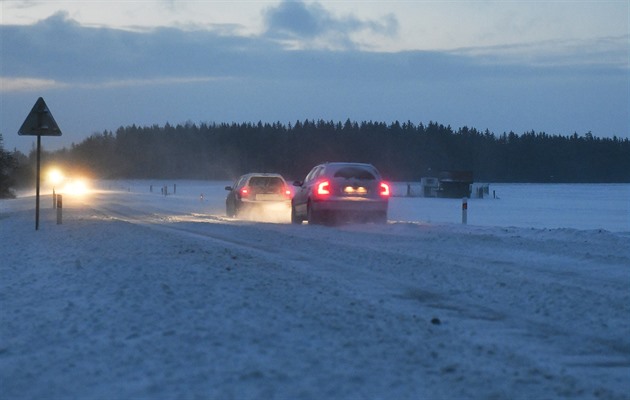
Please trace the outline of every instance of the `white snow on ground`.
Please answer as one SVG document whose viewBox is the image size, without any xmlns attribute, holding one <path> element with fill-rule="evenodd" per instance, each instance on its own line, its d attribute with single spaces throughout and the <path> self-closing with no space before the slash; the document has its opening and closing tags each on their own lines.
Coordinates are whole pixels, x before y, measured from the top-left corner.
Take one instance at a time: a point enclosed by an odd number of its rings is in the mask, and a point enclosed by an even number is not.
<svg viewBox="0 0 630 400">
<path fill-rule="evenodd" d="M 58 225 L 48 192 L 43 196 L 39 231 L 34 230 L 34 199 L 31 195 L 0 202 L 0 399 L 190 399 L 493 399 L 569 398 L 574 399 L 630 399 L 630 185 L 493 185 L 500 199 L 470 199 L 468 225 L 461 225 L 461 200 L 392 198 L 388 225 L 300 226 L 288 224 L 288 213 L 243 220 L 225 218 L 223 182 L 177 182 L 177 193 L 161 197 L 159 186 L 173 182 L 121 181 L 98 183 L 99 190 L 79 198 L 64 194 L 63 224 Z"/>
</svg>

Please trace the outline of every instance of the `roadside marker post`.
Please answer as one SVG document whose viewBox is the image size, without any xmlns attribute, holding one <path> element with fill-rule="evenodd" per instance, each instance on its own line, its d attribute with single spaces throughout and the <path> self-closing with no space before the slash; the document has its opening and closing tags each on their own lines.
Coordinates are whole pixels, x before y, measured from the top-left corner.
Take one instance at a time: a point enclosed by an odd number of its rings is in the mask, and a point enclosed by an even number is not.
<svg viewBox="0 0 630 400">
<path fill-rule="evenodd" d="M 63 207 L 62 196 L 60 193 L 58 196 L 57 194 L 57 199 L 56 203 L 57 207 L 57 223 L 58 225 L 62 224 L 62 209 Z"/>
<path fill-rule="evenodd" d="M 43 98 L 39 97 L 17 133 L 21 136 L 37 136 L 37 155 L 36 178 L 36 214 L 35 229 L 39 230 L 40 191 L 40 176 L 41 154 L 41 136 L 61 136 L 62 133 Z"/>
<path fill-rule="evenodd" d="M 468 205 L 467 200 L 468 200 L 465 196 L 462 200 L 462 224 L 467 224 L 467 213 Z"/>
</svg>

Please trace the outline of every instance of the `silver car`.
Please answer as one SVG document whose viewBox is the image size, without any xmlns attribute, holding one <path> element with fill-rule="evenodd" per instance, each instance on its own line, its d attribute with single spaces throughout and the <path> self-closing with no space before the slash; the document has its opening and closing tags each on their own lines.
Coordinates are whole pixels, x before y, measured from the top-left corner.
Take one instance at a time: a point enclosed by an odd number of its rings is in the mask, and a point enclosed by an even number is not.
<svg viewBox="0 0 630 400">
<path fill-rule="evenodd" d="M 311 224 L 333 223 L 349 221 L 386 223 L 387 219 L 388 201 L 391 193 L 389 185 L 383 181 L 379 172 L 373 165 L 361 163 L 332 162 L 318 165 L 311 170 L 303 181 L 297 181 L 293 183 L 296 188 L 291 204 L 291 222 L 299 224 L 306 220 Z"/>
<path fill-rule="evenodd" d="M 226 214 L 230 217 L 237 217 L 244 212 L 251 212 L 274 206 L 284 207 L 287 212 L 290 206 L 291 192 L 284 179 L 281 175 L 273 173 L 249 173 L 238 178 L 232 186 L 226 186 L 225 188 L 228 192 L 226 199 Z"/>
</svg>

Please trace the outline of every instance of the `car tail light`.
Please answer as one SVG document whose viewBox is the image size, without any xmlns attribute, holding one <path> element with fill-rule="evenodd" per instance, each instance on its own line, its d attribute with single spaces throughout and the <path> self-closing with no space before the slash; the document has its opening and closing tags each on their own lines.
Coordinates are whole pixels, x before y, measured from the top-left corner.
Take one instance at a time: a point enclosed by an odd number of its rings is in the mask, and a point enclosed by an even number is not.
<svg viewBox="0 0 630 400">
<path fill-rule="evenodd" d="M 389 197 L 391 193 L 390 190 L 390 188 L 388 184 L 384 182 L 381 182 L 380 185 L 380 195 L 383 197 Z"/>
<path fill-rule="evenodd" d="M 292 192 L 289 188 L 285 186 L 284 188 L 284 192 L 283 192 L 285 196 L 285 197 L 290 198 L 292 197 Z"/>
<path fill-rule="evenodd" d="M 243 198 L 245 198 L 249 197 L 250 192 L 248 187 L 243 187 L 240 191 L 240 196 Z"/>
<path fill-rule="evenodd" d="M 330 195 L 330 182 L 328 181 L 323 181 L 316 184 L 316 194 L 319 196 L 326 196 Z"/>
</svg>

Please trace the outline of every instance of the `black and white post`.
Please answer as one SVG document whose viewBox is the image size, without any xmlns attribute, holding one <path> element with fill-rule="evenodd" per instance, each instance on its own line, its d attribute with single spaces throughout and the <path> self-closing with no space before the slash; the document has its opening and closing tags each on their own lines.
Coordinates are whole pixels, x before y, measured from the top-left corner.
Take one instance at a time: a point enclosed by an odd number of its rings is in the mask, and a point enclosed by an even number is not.
<svg viewBox="0 0 630 400">
<path fill-rule="evenodd" d="M 467 224 L 467 214 L 468 204 L 467 200 L 468 200 L 465 196 L 462 200 L 462 224 Z"/>
<path fill-rule="evenodd" d="M 57 205 L 56 211 L 57 209 L 57 223 L 58 225 L 62 224 L 62 211 L 63 205 L 62 196 L 63 195 L 59 194 L 57 196 L 56 207 Z"/>
</svg>

